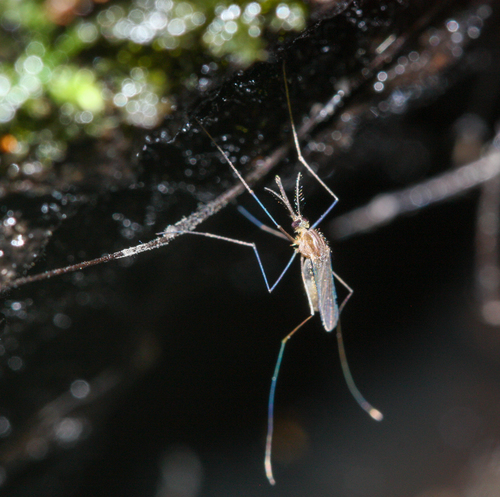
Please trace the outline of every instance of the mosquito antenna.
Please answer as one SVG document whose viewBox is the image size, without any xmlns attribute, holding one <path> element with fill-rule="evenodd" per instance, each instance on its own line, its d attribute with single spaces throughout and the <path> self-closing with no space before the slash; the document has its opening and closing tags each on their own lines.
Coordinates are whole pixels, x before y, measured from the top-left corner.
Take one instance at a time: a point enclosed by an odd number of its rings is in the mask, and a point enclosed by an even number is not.
<svg viewBox="0 0 500 497">
<path fill-rule="evenodd" d="M 301 195 L 301 189 L 300 182 L 301 176 L 300 171 L 297 176 L 295 194 L 295 201 L 297 213 L 298 216 L 301 217 L 300 205 Z"/>
<path fill-rule="evenodd" d="M 286 207 L 286 202 L 280 194 L 273 190 L 267 187 L 264 188 L 264 189 L 275 196 L 281 204 Z"/>
<path fill-rule="evenodd" d="M 383 421 L 383 415 L 379 410 L 375 408 L 364 398 L 355 384 L 349 368 L 344 346 L 340 322 L 339 318 L 336 331 L 339 353 L 343 374 L 349 390 L 360 407 L 368 413 L 375 421 Z"/>
<path fill-rule="evenodd" d="M 288 86 L 285 65 L 285 60 L 283 63 L 283 70 L 285 89 L 287 102 L 290 118 L 292 132 L 296 148 L 299 161 L 301 162 L 312 175 L 325 189 L 334 199 L 338 200 L 338 198 L 333 192 L 321 179 L 317 174 L 306 161 L 302 155 L 296 130 L 293 117 L 290 99 Z"/>
<path fill-rule="evenodd" d="M 271 458 L 272 452 L 272 444 L 274 425 L 274 402 L 276 386 L 279 372 L 286 344 L 289 339 L 309 320 L 315 315 L 311 314 L 282 340 L 281 346 L 272 379 L 268 405 L 268 428 L 266 440 L 265 457 L 265 469 L 266 475 L 271 485 L 276 483 L 273 475 Z"/>
<path fill-rule="evenodd" d="M 278 175 L 276 175 L 275 179 L 278 187 L 280 191 L 282 197 L 288 209 L 291 213 L 295 214 L 295 213 L 290 203 L 287 195 L 284 189 L 281 179 Z M 298 177 L 300 174 L 299 172 Z"/>
<path fill-rule="evenodd" d="M 292 219 L 295 220 L 297 219 L 297 215 L 293 209 L 284 189 L 282 183 L 281 179 L 277 174 L 275 178 L 278 187 L 280 191 L 280 194 L 268 188 L 265 189 L 275 195 L 283 204 L 287 209 Z"/>
</svg>

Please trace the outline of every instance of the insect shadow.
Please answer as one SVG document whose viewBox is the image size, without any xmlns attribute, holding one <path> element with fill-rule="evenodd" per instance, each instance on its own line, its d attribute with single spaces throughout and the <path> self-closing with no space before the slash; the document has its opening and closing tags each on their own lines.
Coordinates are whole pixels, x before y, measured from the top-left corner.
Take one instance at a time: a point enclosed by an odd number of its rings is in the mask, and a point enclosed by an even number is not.
<svg viewBox="0 0 500 497">
<path fill-rule="evenodd" d="M 302 174 L 298 173 L 295 188 L 295 209 L 292 207 L 279 176 L 275 177 L 279 192 L 265 188 L 283 204 L 291 217 L 294 236 L 290 235 L 273 217 L 244 179 L 227 155 L 201 123 L 197 122 L 212 141 L 241 182 L 263 210 L 276 228 L 270 227 L 261 222 L 243 208 L 239 208 L 240 212 L 261 229 L 278 237 L 291 242 L 294 252 L 284 269 L 274 284 L 270 285 L 255 243 L 230 238 L 210 233 L 177 230 L 174 225 L 159 235 L 178 233 L 198 235 L 249 247 L 253 249 L 269 293 L 274 290 L 299 253 L 300 258 L 302 277 L 310 308 L 310 315 L 295 328 L 282 340 L 272 380 L 268 404 L 268 423 L 265 454 L 265 471 L 270 484 L 275 485 L 271 462 L 274 421 L 274 403 L 277 380 L 286 344 L 295 333 L 319 311 L 323 326 L 327 332 L 336 331 L 339 353 L 344 377 L 351 393 L 359 405 L 374 419 L 380 422 L 383 418 L 382 413 L 371 405 L 362 395 L 355 384 L 347 362 L 340 324 L 340 314 L 353 293 L 352 288 L 332 270 L 331 253 L 328 243 L 317 227 L 336 205 L 338 198 L 320 178 L 303 157 L 293 119 L 285 69 L 283 65 L 284 81 L 293 137 L 299 160 L 309 172 L 333 198 L 333 202 L 319 218 L 311 225 L 308 219 L 303 216 L 301 210 L 302 193 L 300 183 Z M 347 289 L 348 294 L 339 306 L 337 300 L 334 277 Z"/>
</svg>

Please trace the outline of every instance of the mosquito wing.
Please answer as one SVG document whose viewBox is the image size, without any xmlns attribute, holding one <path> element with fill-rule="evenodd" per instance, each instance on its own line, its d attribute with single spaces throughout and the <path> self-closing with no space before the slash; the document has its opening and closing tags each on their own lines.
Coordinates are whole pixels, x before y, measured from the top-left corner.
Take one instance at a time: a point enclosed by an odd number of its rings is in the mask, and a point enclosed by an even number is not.
<svg viewBox="0 0 500 497">
<path fill-rule="evenodd" d="M 319 312 L 318 293 L 312 264 L 310 258 L 301 257 L 301 264 L 302 276 L 305 289 L 307 294 L 308 300 L 310 307 L 311 315 L 315 315 L 315 312 Z"/>
<path fill-rule="evenodd" d="M 339 312 L 335 287 L 333 277 L 330 250 L 325 250 L 321 256 L 310 260 L 311 264 L 316 288 L 317 300 L 317 305 L 322 321 L 324 327 L 327 332 L 331 331 L 336 327 L 339 317 Z"/>
</svg>

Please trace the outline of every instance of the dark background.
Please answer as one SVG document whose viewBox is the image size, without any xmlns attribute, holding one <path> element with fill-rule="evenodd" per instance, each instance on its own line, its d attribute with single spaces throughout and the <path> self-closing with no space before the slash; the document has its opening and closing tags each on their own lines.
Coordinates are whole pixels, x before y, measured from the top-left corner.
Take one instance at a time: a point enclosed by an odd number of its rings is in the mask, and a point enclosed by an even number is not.
<svg viewBox="0 0 500 497">
<path fill-rule="evenodd" d="M 187 234 L 160 250 L 9 291 L 4 302 L 2 412 L 11 424 L 0 449 L 5 495 L 144 495 L 223 495 L 406 496 L 498 496 L 500 390 L 498 329 L 480 321 L 475 283 L 477 190 L 416 212 L 366 234 L 331 243 L 334 269 L 356 290 L 341 318 L 350 367 L 361 392 L 386 416 L 381 424 L 372 421 L 351 398 L 341 373 L 334 334 L 326 334 L 316 316 L 288 344 L 277 388 L 274 451 L 275 489 L 266 482 L 263 467 L 268 391 L 281 339 L 309 314 L 297 262 L 272 295 L 268 295 L 251 249 Z M 435 11 L 417 3 L 410 7 L 394 2 L 383 13 L 367 1 L 362 17 L 369 29 L 352 20 L 354 10 L 318 21 L 294 41 L 277 45 L 269 62 L 232 75 L 211 96 L 192 96 L 190 115 L 202 119 L 235 160 L 248 155 L 248 164 L 236 163 L 244 171 L 291 139 L 281 73 L 282 60 L 286 60 L 293 110 L 298 124 L 315 103 L 324 103 L 333 95 L 332 87 L 344 78 L 355 89 L 343 108 L 357 117 L 351 128 L 344 128 L 339 113 L 319 126 L 301 142 L 307 157 L 340 199 L 331 219 L 367 202 L 376 194 L 397 190 L 452 168 L 458 120 L 470 112 L 482 118 L 485 142 L 492 138 L 498 117 L 498 18 L 495 6 L 480 37 L 463 46 L 464 56 L 446 61 L 446 51 L 380 95 L 372 90 L 377 75 L 362 73 L 375 59 L 374 48 L 393 32 L 408 39 L 397 56 L 425 52 L 425 30 L 442 29 L 451 18 L 471 19 L 480 4 L 469 2 L 445 2 Z M 63 266 L 152 239 L 164 227 L 190 214 L 199 201 L 212 199 L 235 181 L 206 136 L 196 131 L 182 109 L 159 130 L 137 138 L 129 185 L 91 178 L 84 185 L 67 187 L 60 205 L 68 219 L 52 223 L 58 227 L 32 272 Z M 230 206 L 201 226 L 201 230 L 257 243 L 272 281 L 291 255 L 287 243 L 259 231 Z M 315 220 L 332 200 L 308 178 L 304 179 L 305 215 Z M 31 220 L 47 197 L 19 194 L 4 200 Z M 408 103 L 402 111 L 373 113 L 397 88 L 407 91 Z M 272 174 L 254 190 L 288 228 L 285 212 L 262 188 L 273 185 Z M 340 130 L 343 140 L 331 155 L 310 152 L 315 143 L 326 143 L 333 130 Z M 88 402 L 75 402 L 68 392 L 73 381 L 89 381 L 92 390 Z M 298 170 L 293 152 L 276 170 L 290 187 Z M 82 431 L 74 439 L 61 433 L 62 420 L 77 420 Z M 264 220 L 249 195 L 237 201 Z M 22 302 L 24 314 L 14 312 L 13 302 Z M 186 175 L 190 156 L 199 160 Z M 12 357 L 22 360 L 20 371 L 13 367 Z M 322 230 L 332 240 L 328 220 Z"/>
</svg>

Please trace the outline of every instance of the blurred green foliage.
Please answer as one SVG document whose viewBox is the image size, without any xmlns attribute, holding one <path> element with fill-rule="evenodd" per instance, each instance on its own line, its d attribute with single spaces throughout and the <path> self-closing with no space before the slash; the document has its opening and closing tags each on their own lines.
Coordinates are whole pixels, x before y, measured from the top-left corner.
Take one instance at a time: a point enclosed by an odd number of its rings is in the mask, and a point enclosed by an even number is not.
<svg viewBox="0 0 500 497">
<path fill-rule="evenodd" d="M 306 8 L 300 0 L 281 0 L 242 1 L 214 0 L 132 0 L 109 4 L 104 0 L 69 0 L 65 2 L 54 0 L 1 0 L 0 10 L 0 174 L 32 174 L 51 167 L 54 161 L 63 161 L 69 141 L 89 136 L 98 137 L 124 125 L 152 128 L 159 124 L 175 103 L 175 94 L 182 88 L 203 90 L 208 87 L 211 77 L 228 64 L 243 68 L 266 57 L 266 41 L 272 33 L 280 34 L 303 29 L 306 22 Z"/>
</svg>

